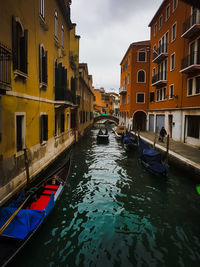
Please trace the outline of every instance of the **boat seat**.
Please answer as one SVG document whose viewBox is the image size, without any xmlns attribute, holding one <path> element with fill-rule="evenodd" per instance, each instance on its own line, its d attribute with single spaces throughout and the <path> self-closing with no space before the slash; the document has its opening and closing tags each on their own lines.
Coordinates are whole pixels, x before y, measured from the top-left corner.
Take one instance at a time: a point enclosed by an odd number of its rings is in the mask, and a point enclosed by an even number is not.
<svg viewBox="0 0 200 267">
<path fill-rule="evenodd" d="M 30 207 L 30 209 L 39 210 L 43 210 L 47 205 L 50 199 L 50 195 L 41 195 L 39 199 L 31 204 Z"/>
<path fill-rule="evenodd" d="M 58 185 L 54 185 L 48 184 L 44 187 L 46 189 L 57 190 L 59 186 Z"/>
</svg>

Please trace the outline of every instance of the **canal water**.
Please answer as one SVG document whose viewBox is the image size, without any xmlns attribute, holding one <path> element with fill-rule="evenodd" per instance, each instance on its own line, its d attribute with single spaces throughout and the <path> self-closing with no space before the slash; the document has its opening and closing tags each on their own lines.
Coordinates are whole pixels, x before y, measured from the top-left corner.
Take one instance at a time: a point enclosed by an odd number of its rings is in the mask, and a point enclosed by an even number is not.
<svg viewBox="0 0 200 267">
<path fill-rule="evenodd" d="M 173 166 L 169 167 L 169 175 L 167 179 L 157 177 L 147 172 L 138 159 L 137 150 L 127 154 L 120 142 L 115 139 L 114 134 L 110 131 L 110 142 L 106 144 L 97 144 L 96 139 L 97 129 L 95 129 L 73 148 L 73 161 L 70 175 L 63 194 L 52 213 L 33 238 L 21 252 L 10 266 L 38 266 L 56 266 L 106 267 L 119 266 L 123 267 L 136 266 L 184 266 L 189 267 L 200 266 L 200 196 L 196 193 L 195 181 L 191 179 L 193 174 L 187 175 Z"/>
</svg>

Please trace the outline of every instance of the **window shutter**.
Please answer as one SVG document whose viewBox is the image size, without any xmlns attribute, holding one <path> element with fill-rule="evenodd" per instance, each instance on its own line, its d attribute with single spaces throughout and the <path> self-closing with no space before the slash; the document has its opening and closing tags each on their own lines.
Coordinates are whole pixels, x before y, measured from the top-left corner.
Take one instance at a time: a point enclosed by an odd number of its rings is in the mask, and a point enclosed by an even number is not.
<svg viewBox="0 0 200 267">
<path fill-rule="evenodd" d="M 42 81 L 42 73 L 41 75 L 42 69 L 42 61 L 41 63 L 42 59 L 42 48 L 40 43 L 39 45 L 39 83 L 43 82 Z"/>
<path fill-rule="evenodd" d="M 12 16 L 12 46 L 13 62 L 13 70 L 17 69 L 18 64 L 17 55 L 17 40 L 16 25 L 16 21 L 14 16 Z"/>
<path fill-rule="evenodd" d="M 44 115 L 44 140 L 47 141 L 48 139 L 48 115 Z"/>
<path fill-rule="evenodd" d="M 24 30 L 24 71 L 27 75 L 28 71 L 28 30 Z"/>
<path fill-rule="evenodd" d="M 40 143 L 44 142 L 43 141 L 43 115 L 41 115 L 40 118 L 40 123 L 39 121 L 40 125 Z"/>
<path fill-rule="evenodd" d="M 45 51 L 45 82 L 48 83 L 48 56 L 47 58 L 48 53 L 49 52 Z"/>
</svg>

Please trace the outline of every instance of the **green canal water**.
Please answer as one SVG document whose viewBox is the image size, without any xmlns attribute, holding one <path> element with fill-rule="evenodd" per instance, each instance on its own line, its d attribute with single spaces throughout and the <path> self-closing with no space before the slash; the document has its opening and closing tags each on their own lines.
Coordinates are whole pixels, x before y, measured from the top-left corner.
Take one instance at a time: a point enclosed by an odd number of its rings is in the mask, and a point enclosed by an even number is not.
<svg viewBox="0 0 200 267">
<path fill-rule="evenodd" d="M 71 171 L 65 190 L 52 213 L 33 238 L 10 265 L 13 266 L 45 266 L 58 266 L 105 267 L 120 266 L 124 267 L 135 266 L 185 266 L 189 267 L 200 266 L 200 197 L 196 191 L 196 184 L 192 176 L 180 171 L 174 166 L 169 168 L 169 175 L 167 179 L 156 177 L 146 171 L 139 161 L 137 151 L 127 154 L 124 150 L 122 144 L 115 139 L 114 134 L 110 132 L 110 144 L 96 144 L 96 138 L 97 130 L 93 129 L 89 135 L 73 148 L 73 159 Z"/>
</svg>

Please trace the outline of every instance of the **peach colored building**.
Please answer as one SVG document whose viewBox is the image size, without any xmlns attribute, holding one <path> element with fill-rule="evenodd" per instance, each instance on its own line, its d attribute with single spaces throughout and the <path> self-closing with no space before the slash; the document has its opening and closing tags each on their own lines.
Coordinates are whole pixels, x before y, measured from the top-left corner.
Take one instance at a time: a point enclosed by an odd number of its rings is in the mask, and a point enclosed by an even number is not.
<svg viewBox="0 0 200 267">
<path fill-rule="evenodd" d="M 143 41 L 137 42 L 131 44 L 128 49 L 123 58 L 120 64 L 121 66 L 121 72 L 120 87 L 119 91 L 120 95 L 120 104 L 119 123 L 126 125 L 130 129 L 136 129 L 145 130 L 146 128 L 147 111 L 148 105 L 148 100 L 149 92 L 148 94 L 149 78 L 150 49 L 150 41 Z"/>
<path fill-rule="evenodd" d="M 149 131 L 159 131 L 163 125 L 173 139 L 188 143 L 196 146 L 200 146 L 200 10 L 197 9 L 179 0 L 164 0 L 149 24 L 151 31 L 151 36 L 150 40 L 151 44 L 150 82 L 149 97 L 149 106 L 147 127 Z"/>
</svg>

